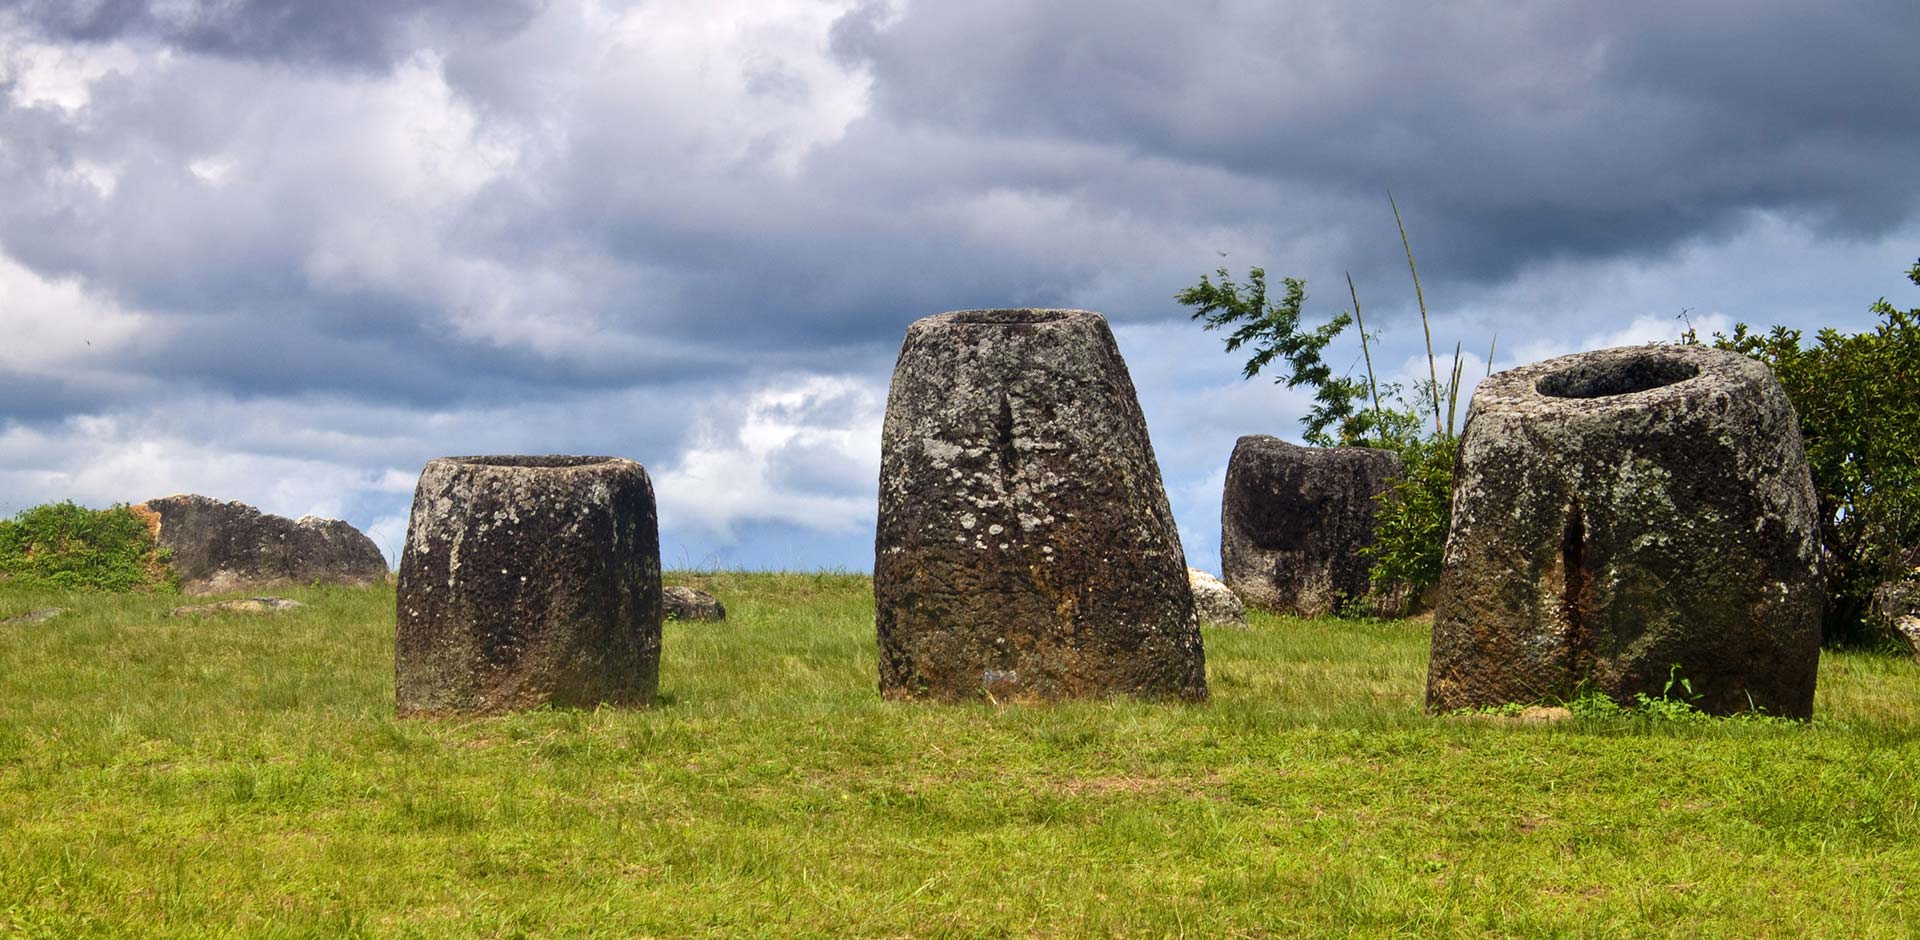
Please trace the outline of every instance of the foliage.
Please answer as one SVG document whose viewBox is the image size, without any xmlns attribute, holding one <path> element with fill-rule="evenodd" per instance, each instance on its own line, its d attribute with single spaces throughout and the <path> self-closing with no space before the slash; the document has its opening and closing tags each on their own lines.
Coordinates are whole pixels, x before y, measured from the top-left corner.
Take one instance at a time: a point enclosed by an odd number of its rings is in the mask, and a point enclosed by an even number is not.
<svg viewBox="0 0 1920 940">
<path fill-rule="evenodd" d="M 1867 641 L 1861 621 L 1874 586 L 1896 575 L 1902 552 L 1920 545 L 1920 309 L 1899 310 L 1883 298 L 1870 307 L 1880 321 L 1874 330 L 1848 335 L 1827 327 L 1808 345 L 1800 331 L 1777 326 L 1762 334 L 1741 323 L 1729 335 L 1716 333 L 1712 345 L 1760 359 L 1772 368 L 1797 412 L 1818 501 L 1832 597 L 1827 626 L 1829 640 Z M 1920 286 L 1920 262 L 1907 272 L 1910 280 Z M 1681 341 L 1698 344 L 1698 335 L 1689 328 Z"/>
<path fill-rule="evenodd" d="M 1307 385 L 1315 390 L 1315 404 L 1304 419 L 1306 441 L 1328 447 L 1334 442 L 1326 429 L 1337 426 L 1345 429 L 1368 390 L 1366 384 L 1353 377 L 1334 376 L 1321 353 L 1354 319 L 1343 311 L 1319 327 L 1303 328 L 1301 320 L 1305 296 L 1303 279 L 1284 278 L 1285 297 L 1276 303 L 1269 299 L 1264 269 L 1252 267 L 1246 285 L 1235 284 L 1225 266 L 1216 270 L 1217 283 L 1204 274 L 1199 283 L 1176 294 L 1178 303 L 1196 308 L 1191 319 L 1203 320 L 1205 330 L 1232 329 L 1225 342 L 1229 353 L 1251 343 L 1254 351 L 1243 370 L 1243 378 L 1251 379 L 1278 358 L 1285 363 L 1287 371 L 1275 380 L 1291 388 Z"/>
<path fill-rule="evenodd" d="M 39 585 L 68 590 L 176 590 L 177 579 L 166 565 L 166 552 L 156 546 L 154 535 L 147 522 L 123 504 L 99 511 L 68 502 L 43 504 L 23 511 L 10 520 L 0 520 L 0 577 L 28 585 Z"/>
<path fill-rule="evenodd" d="M 665 625 L 659 706 L 651 710 L 545 711 L 476 719 L 398 721 L 393 714 L 393 588 L 289 588 L 307 607 L 279 615 L 164 618 L 171 599 L 148 594 L 78 595 L 63 618 L 0 638 L 0 937 L 694 937 L 1422 937 L 1911 937 L 1920 880 L 1920 669 L 1850 650 L 1821 657 L 1817 720 L 1787 724 L 1590 717 L 1535 726 L 1437 718 L 1422 712 L 1427 633 L 1414 624 L 1288 619 L 1253 611 L 1251 630 L 1206 630 L 1211 703 L 1202 708 L 1108 699 L 1029 708 L 889 702 L 876 695 L 871 583 L 863 577 L 714 574 L 694 582 L 728 604 L 729 623 Z M 51 599 L 10 582 L 0 585 L 0 619 Z"/>
<path fill-rule="evenodd" d="M 1458 439 L 1452 435 L 1407 440 L 1397 449 L 1402 459 L 1403 474 L 1383 496 L 1376 518 L 1373 542 L 1361 550 L 1372 563 L 1370 578 L 1376 590 L 1387 590 L 1393 585 L 1403 585 L 1416 592 L 1438 582 L 1451 520 L 1451 496 Z"/>
</svg>

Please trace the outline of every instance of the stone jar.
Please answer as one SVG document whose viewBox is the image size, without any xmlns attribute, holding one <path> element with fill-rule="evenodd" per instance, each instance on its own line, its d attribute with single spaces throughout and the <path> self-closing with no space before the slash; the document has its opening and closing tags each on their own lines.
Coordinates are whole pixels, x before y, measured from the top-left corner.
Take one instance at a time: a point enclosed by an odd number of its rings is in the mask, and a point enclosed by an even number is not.
<svg viewBox="0 0 1920 940">
<path fill-rule="evenodd" d="M 894 372 L 883 431 L 874 581 L 881 692 L 892 698 L 1042 700 L 1111 694 L 1193 700 L 1206 698 L 1203 651 L 1182 550 L 1133 384 L 1104 317 L 1079 310 L 1007 309 L 952 312 L 919 320 L 909 328 Z"/>
<path fill-rule="evenodd" d="M 661 634 L 662 598 L 655 498 L 643 465 L 622 458 L 562 456 L 479 456 L 436 459 L 428 463 L 418 482 L 398 577 L 396 672 L 397 709 L 402 716 L 513 711 L 541 706 L 649 705 L 656 693 Z"/>
<path fill-rule="evenodd" d="M 1404 590 L 1375 591 L 1370 582 L 1372 565 L 1361 551 L 1372 544 L 1379 498 L 1402 473 L 1400 456 L 1390 451 L 1357 447 L 1301 447 L 1264 434 L 1240 437 L 1230 458 L 1223 491 L 1221 548 L 1223 579 L 1240 597 L 1271 610 L 1307 618 L 1339 613 L 1354 601 L 1371 613 L 1393 616 L 1404 612 L 1408 599 Z"/>
<path fill-rule="evenodd" d="M 1794 412 L 1766 365 L 1734 353 L 1693 346 L 1647 346 L 1580 353 L 1518 368 L 1484 380 L 1472 400 L 1458 456 L 1452 520 L 1434 623 L 1426 702 L 1435 709 L 1563 699 L 1591 689 L 1628 703 L 1637 692 L 1660 697 L 1675 676 L 1687 680 L 1695 706 L 1716 715 L 1750 710 L 1805 719 L 1812 711 L 1823 602 L 1815 499 Z M 1690 697 L 1677 682 L 1671 694 Z"/>
</svg>

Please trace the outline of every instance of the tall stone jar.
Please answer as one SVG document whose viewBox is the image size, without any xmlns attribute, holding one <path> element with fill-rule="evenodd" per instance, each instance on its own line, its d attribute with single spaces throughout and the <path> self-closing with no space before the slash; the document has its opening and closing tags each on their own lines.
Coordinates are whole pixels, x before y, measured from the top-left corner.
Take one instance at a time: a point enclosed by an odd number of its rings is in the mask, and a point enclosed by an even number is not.
<svg viewBox="0 0 1920 940">
<path fill-rule="evenodd" d="M 649 705 L 656 692 L 661 638 L 662 598 L 655 498 L 643 465 L 622 458 L 561 456 L 480 456 L 436 459 L 428 463 L 418 482 L 398 577 L 396 689 L 400 715 L 485 714 L 543 706 Z"/>
<path fill-rule="evenodd" d="M 1196 700 L 1206 698 L 1204 659 L 1184 557 L 1133 384 L 1104 317 L 1079 310 L 1003 309 L 950 312 L 915 322 L 908 330 L 893 377 L 884 424 L 874 580 L 881 692 L 895 698 L 1041 700 L 1110 695 Z"/>
<path fill-rule="evenodd" d="M 1805 718 L 1812 713 L 1823 601 L 1815 498 L 1794 411 L 1766 365 L 1737 354 L 1698 346 L 1614 348 L 1562 357 L 1503 372 L 1483 382 L 1473 397 L 1458 456 L 1453 513 L 1434 623 L 1427 701 L 1435 709 L 1566 698 L 1591 689 L 1628 703 L 1638 694 L 1679 696 L 1716 715 L 1756 709 L 1775 715 Z"/>
</svg>

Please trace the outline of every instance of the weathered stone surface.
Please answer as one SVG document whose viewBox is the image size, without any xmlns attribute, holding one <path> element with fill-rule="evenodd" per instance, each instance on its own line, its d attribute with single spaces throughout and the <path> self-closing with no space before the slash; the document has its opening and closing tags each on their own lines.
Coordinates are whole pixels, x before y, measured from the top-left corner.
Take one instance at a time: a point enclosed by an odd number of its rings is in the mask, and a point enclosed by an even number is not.
<svg viewBox="0 0 1920 940">
<path fill-rule="evenodd" d="M 641 464 L 620 458 L 556 456 L 441 457 L 428 463 L 418 482 L 399 574 L 395 684 L 400 715 L 503 712 L 541 706 L 648 705 L 656 693 L 661 634 L 662 598 L 655 500 L 648 476 Z"/>
<path fill-rule="evenodd" d="M 1371 564 L 1360 552 L 1372 543 L 1379 497 L 1401 473 L 1400 457 L 1391 451 L 1352 447 L 1331 448 L 1301 447 L 1264 434 L 1240 437 L 1229 461 L 1222 503 L 1222 563 L 1224 582 L 1247 601 L 1280 612 L 1308 618 L 1338 613 L 1352 600 L 1377 615 L 1403 614 L 1408 599 L 1403 591 L 1375 592 L 1370 583 Z"/>
<path fill-rule="evenodd" d="M 170 564 L 188 593 L 221 593 L 289 583 L 364 585 L 384 582 L 390 570 L 375 542 L 344 521 L 309 516 L 296 520 L 265 513 L 238 501 L 221 501 L 198 495 L 176 495 L 153 500 L 131 507 L 153 526 L 159 546 L 171 552 Z"/>
<path fill-rule="evenodd" d="M 726 619 L 726 612 L 723 604 L 712 593 L 684 586 L 670 586 L 663 589 L 664 614 L 666 619 L 675 620 L 718 621 Z"/>
<path fill-rule="evenodd" d="M 0 625 L 38 624 L 48 621 L 65 613 L 66 608 L 46 608 L 32 610 L 25 613 L 0 620 Z"/>
<path fill-rule="evenodd" d="M 1189 584 L 1193 593 L 1197 619 L 1203 625 L 1217 625 L 1246 627 L 1248 622 L 1244 607 L 1240 599 L 1225 583 L 1206 572 L 1190 567 L 1188 571 Z"/>
<path fill-rule="evenodd" d="M 174 607 L 168 613 L 169 617 L 197 616 L 221 613 L 264 613 L 300 609 L 306 605 L 289 598 L 262 596 L 198 605 Z"/>
<path fill-rule="evenodd" d="M 1202 700 L 1206 695 L 1203 651 L 1180 544 L 1131 379 L 1103 316 L 1086 311 L 1016 309 L 951 312 L 917 321 L 907 332 L 892 381 L 884 427 L 874 581 L 881 690 L 888 697 L 1038 699 L 1114 694 Z"/>
<path fill-rule="evenodd" d="M 1572 355 L 1510 370 L 1483 381 L 1472 399 L 1457 466 L 1453 519 L 1435 616 L 1427 701 L 1435 710 L 1570 697 L 1584 684 L 1623 702 L 1637 693 L 1660 696 L 1673 667 L 1692 684 L 1700 709 L 1721 715 L 1757 707 L 1777 716 L 1811 715 L 1823 603 L 1815 500 L 1794 412 L 1766 366 L 1737 354 L 1700 347 L 1629 347 Z"/>
<path fill-rule="evenodd" d="M 1916 660 L 1920 663 L 1920 580 L 1902 580 L 1885 583 L 1874 591 L 1869 609 L 1869 620 L 1887 636 L 1906 647 Z"/>
</svg>

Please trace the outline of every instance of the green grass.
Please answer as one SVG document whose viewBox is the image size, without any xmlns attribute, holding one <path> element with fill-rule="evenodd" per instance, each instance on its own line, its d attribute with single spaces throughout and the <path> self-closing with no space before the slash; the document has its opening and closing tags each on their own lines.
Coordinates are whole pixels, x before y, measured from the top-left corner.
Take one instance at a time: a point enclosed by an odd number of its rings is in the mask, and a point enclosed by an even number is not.
<svg viewBox="0 0 1920 940">
<path fill-rule="evenodd" d="M 726 602 L 730 622 L 667 624 L 661 706 L 648 712 L 544 712 L 483 720 L 399 721 L 393 718 L 391 590 L 291 590 L 310 606 L 288 614 L 165 619 L 168 596 L 61 595 L 0 585 L 0 618 L 47 605 L 74 611 L 46 624 L 0 627 L 0 937 L 1167 937 L 1912 937 L 1920 920 L 1920 667 L 1888 656 L 1830 652 L 1823 662 L 1817 720 L 1810 724 L 1671 722 L 1600 716 L 1540 727 L 1424 715 L 1419 708 L 1427 640 L 1421 625 L 1255 618 L 1252 631 L 1207 633 L 1212 704 L 1190 707 L 1113 701 L 1010 708 L 884 703 L 876 695 L 870 592 L 865 578 L 829 575 L 723 575 L 698 579 Z"/>
</svg>

